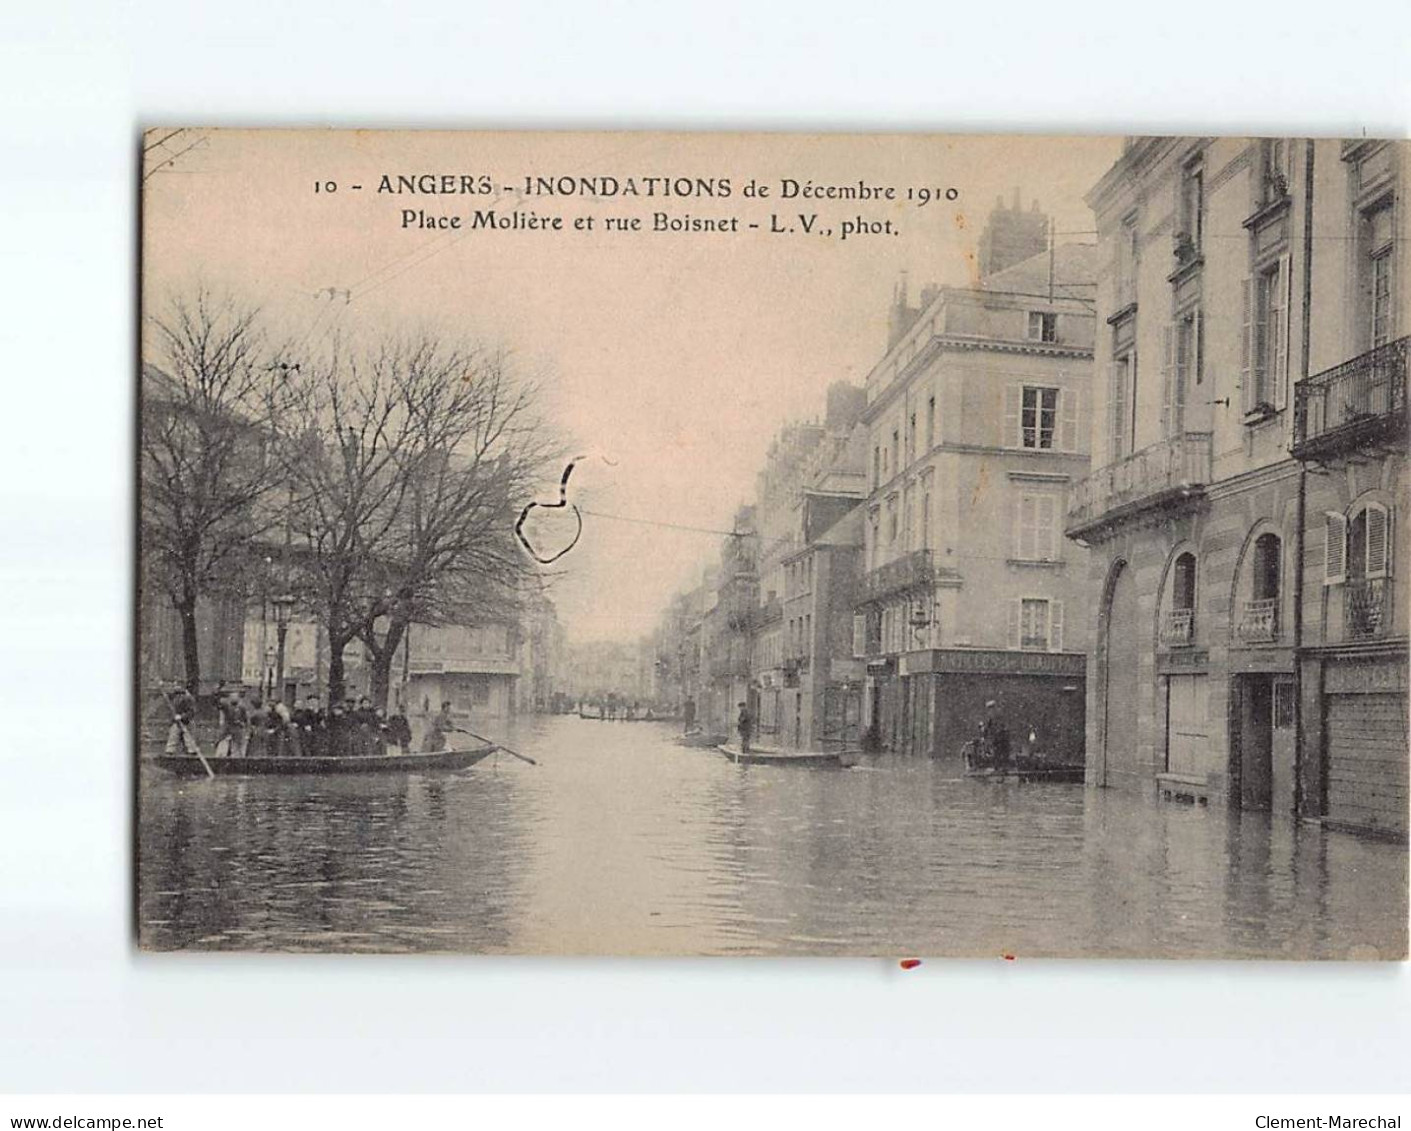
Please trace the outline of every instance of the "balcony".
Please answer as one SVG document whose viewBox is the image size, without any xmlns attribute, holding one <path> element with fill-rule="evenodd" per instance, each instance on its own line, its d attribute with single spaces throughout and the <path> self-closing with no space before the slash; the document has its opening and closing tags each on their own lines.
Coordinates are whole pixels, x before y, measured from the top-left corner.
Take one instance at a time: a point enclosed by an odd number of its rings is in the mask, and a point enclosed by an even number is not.
<svg viewBox="0 0 1411 1131">
<path fill-rule="evenodd" d="M 1277 640 L 1279 631 L 1278 616 L 1279 598 L 1272 598 L 1244 601 L 1242 615 L 1237 627 L 1238 638 L 1245 643 L 1270 643 Z"/>
<path fill-rule="evenodd" d="M 757 631 L 769 625 L 782 620 L 782 602 L 777 596 L 768 600 L 763 604 L 755 607 L 752 611 L 752 629 Z"/>
<path fill-rule="evenodd" d="M 1345 583 L 1344 602 L 1344 629 L 1346 638 L 1350 640 L 1371 640 L 1387 634 L 1391 621 L 1391 588 L 1386 579 L 1350 579 Z"/>
<path fill-rule="evenodd" d="M 859 603 L 877 602 L 894 595 L 929 586 L 935 583 L 935 573 L 930 550 L 916 550 L 870 571 L 863 576 L 859 589 L 858 599 Z"/>
<path fill-rule="evenodd" d="M 1070 537 L 1084 539 L 1116 526 L 1141 511 L 1201 499 L 1211 476 L 1211 432 L 1185 432 L 1145 448 L 1124 459 L 1099 469 L 1075 485 L 1070 496 L 1065 533 Z"/>
<path fill-rule="evenodd" d="M 1174 609 L 1165 613 L 1161 621 L 1160 634 L 1160 643 L 1167 647 L 1186 647 L 1192 645 L 1194 638 L 1194 609 Z"/>
<path fill-rule="evenodd" d="M 1383 448 L 1396 451 L 1404 448 L 1407 426 L 1406 386 L 1408 337 L 1401 338 L 1300 382 L 1295 387 L 1293 456 L 1301 461 L 1322 462 L 1360 450 Z"/>
</svg>

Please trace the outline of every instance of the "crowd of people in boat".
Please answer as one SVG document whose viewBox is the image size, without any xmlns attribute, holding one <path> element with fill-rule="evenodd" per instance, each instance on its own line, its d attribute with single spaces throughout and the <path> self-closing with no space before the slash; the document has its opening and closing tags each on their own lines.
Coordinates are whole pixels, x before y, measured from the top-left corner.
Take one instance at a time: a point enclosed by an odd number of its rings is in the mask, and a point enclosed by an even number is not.
<svg viewBox="0 0 1411 1131">
<path fill-rule="evenodd" d="M 293 708 L 276 694 L 266 701 L 261 692 L 227 691 L 218 696 L 219 728 L 211 753 L 218 757 L 362 757 L 411 752 L 413 738 L 411 724 L 400 703 L 390 714 L 372 703 L 368 696 L 333 701 L 325 708 L 319 695 L 311 694 Z M 180 688 L 168 698 L 173 717 L 165 748 L 166 754 L 197 754 L 199 750 L 193 731 L 197 706 L 189 691 Z M 429 722 L 422 741 L 423 752 L 446 750 L 452 733 L 462 730 L 456 723 L 448 701 Z"/>
</svg>

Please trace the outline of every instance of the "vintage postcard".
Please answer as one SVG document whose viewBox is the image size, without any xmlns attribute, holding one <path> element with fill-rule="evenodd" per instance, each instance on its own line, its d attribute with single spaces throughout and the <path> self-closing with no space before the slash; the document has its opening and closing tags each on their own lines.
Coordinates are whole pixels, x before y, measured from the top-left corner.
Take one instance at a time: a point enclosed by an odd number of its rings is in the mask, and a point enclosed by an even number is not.
<svg viewBox="0 0 1411 1131">
<path fill-rule="evenodd" d="M 225 130 L 168 127 L 142 137 L 136 920 L 143 949 L 507 954 L 1405 959 L 1408 915 L 1408 335 L 1411 331 L 1411 146 L 1368 139 Z"/>
</svg>

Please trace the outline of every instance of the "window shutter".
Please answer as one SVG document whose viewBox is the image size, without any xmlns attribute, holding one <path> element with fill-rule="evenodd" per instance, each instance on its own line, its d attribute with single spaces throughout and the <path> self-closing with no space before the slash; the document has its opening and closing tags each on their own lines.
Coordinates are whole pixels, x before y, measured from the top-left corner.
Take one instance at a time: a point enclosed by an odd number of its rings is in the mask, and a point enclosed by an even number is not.
<svg viewBox="0 0 1411 1131">
<path fill-rule="evenodd" d="M 1185 404 L 1189 404 L 1192 396 L 1192 387 L 1203 381 L 1203 354 L 1204 350 L 1203 329 L 1203 317 L 1201 308 L 1197 307 L 1192 313 L 1193 321 L 1192 331 L 1191 354 L 1187 359 L 1187 368 L 1182 390 L 1182 396 Z"/>
<path fill-rule="evenodd" d="M 1035 497 L 1024 494 L 1016 502 L 1015 535 L 1015 557 L 1020 560 L 1034 560 L 1038 555 L 1036 544 L 1035 519 Z"/>
<path fill-rule="evenodd" d="M 1347 522 L 1345 516 L 1328 511 L 1325 515 L 1324 585 L 1341 584 L 1345 579 Z"/>
<path fill-rule="evenodd" d="M 1078 391 L 1073 388 L 1062 388 L 1059 393 L 1061 426 L 1060 448 L 1068 452 L 1077 451 Z"/>
<path fill-rule="evenodd" d="M 1054 652 L 1061 652 L 1063 648 L 1063 601 L 1051 600 L 1049 604 L 1050 623 L 1049 630 L 1049 651 Z"/>
<path fill-rule="evenodd" d="M 1020 634 L 1021 600 L 1016 598 L 1008 601 L 1008 622 L 1007 647 L 1011 650 L 1020 650 Z"/>
<path fill-rule="evenodd" d="M 1292 298 L 1292 284 L 1291 257 L 1286 254 L 1279 259 L 1278 301 L 1279 307 L 1275 320 L 1278 339 L 1274 357 L 1273 390 L 1275 408 L 1281 410 L 1286 407 L 1287 395 Z"/>
<path fill-rule="evenodd" d="M 1388 512 L 1380 506 L 1370 505 L 1366 511 L 1366 551 L 1367 575 L 1368 579 L 1385 578 L 1388 573 Z"/>
<path fill-rule="evenodd" d="M 1123 456 L 1123 446 L 1122 441 L 1125 417 L 1126 361 L 1120 359 L 1112 362 L 1109 371 L 1108 440 L 1108 463 L 1114 463 Z"/>
<path fill-rule="evenodd" d="M 1243 283 L 1243 322 L 1241 380 L 1241 398 L 1242 412 L 1247 414 L 1253 410 L 1257 400 L 1256 376 L 1254 371 L 1255 365 L 1255 343 L 1254 298 L 1255 280 L 1248 276 Z"/>
<path fill-rule="evenodd" d="M 1005 387 L 1004 420 L 1004 429 L 1001 447 L 1023 447 L 1020 418 L 1020 386 L 1011 383 Z"/>
<path fill-rule="evenodd" d="M 1163 388 L 1161 418 L 1161 433 L 1163 437 L 1171 437 L 1175 424 L 1174 404 L 1176 380 L 1176 342 L 1175 327 L 1168 323 L 1163 329 L 1163 363 L 1162 374 Z"/>
<path fill-rule="evenodd" d="M 1047 495 L 1038 498 L 1036 502 L 1037 506 L 1036 521 L 1037 532 L 1036 539 L 1037 551 L 1036 556 L 1048 561 L 1055 561 L 1058 556 L 1055 536 L 1057 528 L 1055 513 L 1057 496 Z"/>
</svg>

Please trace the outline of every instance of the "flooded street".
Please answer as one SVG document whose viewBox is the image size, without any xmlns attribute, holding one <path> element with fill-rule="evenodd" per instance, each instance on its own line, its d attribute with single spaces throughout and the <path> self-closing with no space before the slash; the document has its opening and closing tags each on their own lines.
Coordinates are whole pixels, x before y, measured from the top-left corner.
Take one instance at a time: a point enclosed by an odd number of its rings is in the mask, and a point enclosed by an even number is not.
<svg viewBox="0 0 1411 1131">
<path fill-rule="evenodd" d="M 1082 786 L 1005 784 L 961 779 L 956 764 L 886 760 L 846 770 L 735 766 L 719 753 L 676 746 L 676 726 L 548 717 L 524 720 L 503 739 L 540 763 L 533 767 L 503 755 L 456 775 L 181 781 L 146 765 L 142 770 L 139 913 L 142 942 L 150 948 L 589 954 L 773 954 L 1395 958 L 1406 951 L 1407 854 L 1404 848 L 1251 814 L 1167 804 Z"/>
</svg>

